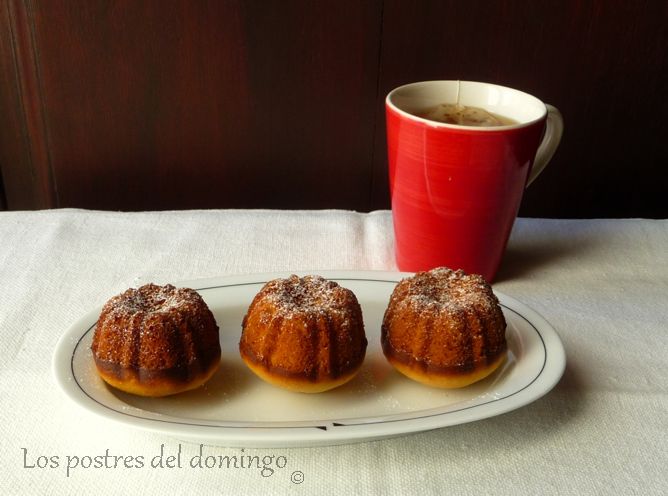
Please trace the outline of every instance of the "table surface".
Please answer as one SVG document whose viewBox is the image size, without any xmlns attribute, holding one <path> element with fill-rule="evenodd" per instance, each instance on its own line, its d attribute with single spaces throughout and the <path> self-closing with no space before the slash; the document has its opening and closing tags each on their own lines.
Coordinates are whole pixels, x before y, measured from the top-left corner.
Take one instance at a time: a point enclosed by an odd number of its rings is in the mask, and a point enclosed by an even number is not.
<svg viewBox="0 0 668 496">
<path fill-rule="evenodd" d="M 207 277 L 279 271 L 395 270 L 390 212 L 228 210 L 126 213 L 66 210 L 0 213 L 0 384 L 1 410 L 0 491 L 4 494 L 34 493 L 73 494 L 141 493 L 194 494 L 336 494 L 366 492 L 380 494 L 631 494 L 666 494 L 668 490 L 668 323 L 668 220 L 568 220 L 518 219 L 494 288 L 526 304 L 544 316 L 555 327 L 565 347 L 567 363 L 563 378 L 549 394 L 520 409 L 485 420 L 386 440 L 332 447 L 251 449 L 207 447 L 213 455 L 281 456 L 286 466 L 265 477 L 258 469 L 150 468 L 149 460 L 161 452 L 175 454 L 181 445 L 184 460 L 197 454 L 198 446 L 104 420 L 71 403 L 56 386 L 50 365 L 56 341 L 78 318 L 124 289 L 148 282 L 164 283 Z M 114 456 L 144 457 L 144 467 L 109 466 Z"/>
</svg>

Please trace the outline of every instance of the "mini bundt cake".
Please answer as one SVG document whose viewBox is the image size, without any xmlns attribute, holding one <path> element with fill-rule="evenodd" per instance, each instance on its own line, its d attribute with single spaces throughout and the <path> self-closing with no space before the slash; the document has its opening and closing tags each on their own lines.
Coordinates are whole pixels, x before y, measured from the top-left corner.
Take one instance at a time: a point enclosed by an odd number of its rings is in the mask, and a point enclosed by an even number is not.
<svg viewBox="0 0 668 496">
<path fill-rule="evenodd" d="M 319 276 L 300 277 L 293 275 L 286 279 L 277 279 L 266 283 L 253 300 L 243 320 L 239 348 L 242 359 L 256 375 L 273 385 L 300 392 L 322 392 L 344 384 L 357 373 L 364 359 L 367 345 L 361 308 L 354 294 L 349 290 Z"/>
<path fill-rule="evenodd" d="M 91 347 L 97 369 L 102 379 L 112 386 L 126 392 L 144 396 L 165 396 L 196 388 L 205 383 L 219 368 L 221 353 L 218 328 L 213 315 L 199 294 L 192 289 L 148 284 L 136 289 L 132 288 L 112 298 L 104 305 L 97 322 Z"/>
<path fill-rule="evenodd" d="M 381 341 L 383 352 L 390 363 L 399 371 L 411 379 L 432 386 L 444 388 L 456 388 L 466 386 L 482 379 L 492 373 L 505 360 L 507 347 L 505 336 L 506 322 L 497 298 L 488 283 L 480 275 L 467 275 L 462 270 L 455 271 L 445 268 L 438 268 L 425 272 L 420 272 L 399 282 L 392 294 L 384 316 L 381 331 Z"/>
</svg>

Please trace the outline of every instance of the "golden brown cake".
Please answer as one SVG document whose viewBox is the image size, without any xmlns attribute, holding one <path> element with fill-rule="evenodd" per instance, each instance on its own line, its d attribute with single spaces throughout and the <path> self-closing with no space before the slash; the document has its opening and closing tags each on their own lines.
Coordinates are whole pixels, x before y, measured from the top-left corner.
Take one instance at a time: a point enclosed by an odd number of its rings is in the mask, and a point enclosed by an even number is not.
<svg viewBox="0 0 668 496">
<path fill-rule="evenodd" d="M 278 279 L 268 282 L 254 298 L 243 320 L 243 329 L 239 347 L 242 359 L 253 372 L 264 380 L 274 385 L 298 392 L 322 392 L 341 385 L 350 380 L 358 371 L 364 359 L 367 346 L 361 308 L 354 294 L 349 290 L 319 276 L 300 277 L 293 275 L 286 279 Z"/>
<path fill-rule="evenodd" d="M 131 393 L 144 396 L 165 396 L 196 388 L 205 383 L 218 369 L 221 355 L 218 328 L 213 315 L 199 294 L 192 289 L 148 284 L 136 289 L 132 288 L 110 299 L 104 306 L 97 322 L 91 348 L 97 369 L 102 379 L 115 388 Z"/>
<path fill-rule="evenodd" d="M 382 349 L 389 362 L 399 371 L 410 378 L 427 385 L 444 388 L 456 388 L 466 386 L 482 379 L 492 373 L 505 360 L 507 347 L 505 336 L 506 322 L 497 298 L 488 283 L 480 275 L 467 275 L 462 270 L 455 271 L 445 268 L 437 268 L 426 272 L 420 272 L 399 282 L 392 294 L 384 316 L 381 332 Z"/>
</svg>

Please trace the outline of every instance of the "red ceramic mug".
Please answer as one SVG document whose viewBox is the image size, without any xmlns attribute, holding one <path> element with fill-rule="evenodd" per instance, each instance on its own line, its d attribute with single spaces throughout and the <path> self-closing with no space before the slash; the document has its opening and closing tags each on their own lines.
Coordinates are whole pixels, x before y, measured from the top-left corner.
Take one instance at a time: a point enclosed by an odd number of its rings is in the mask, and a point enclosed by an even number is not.
<svg viewBox="0 0 668 496">
<path fill-rule="evenodd" d="M 389 173 L 397 264 L 401 271 L 418 271 L 443 266 L 479 274 L 491 283 L 498 268 L 517 214 L 525 187 L 533 181 L 549 162 L 559 143 L 563 130 L 563 122 L 559 110 L 530 95 L 517 90 L 487 83 L 463 81 L 427 81 L 405 85 L 391 91 L 386 98 Z M 456 104 L 477 107 L 512 120 L 512 124 L 490 127 L 475 127 L 442 123 L 418 116 L 439 104 Z"/>
</svg>

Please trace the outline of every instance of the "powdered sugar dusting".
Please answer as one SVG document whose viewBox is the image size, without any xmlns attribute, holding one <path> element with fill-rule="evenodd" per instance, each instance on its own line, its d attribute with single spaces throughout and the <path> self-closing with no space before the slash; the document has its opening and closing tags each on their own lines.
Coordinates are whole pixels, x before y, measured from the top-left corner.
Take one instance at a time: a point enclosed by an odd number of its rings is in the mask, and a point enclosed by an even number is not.
<svg viewBox="0 0 668 496">
<path fill-rule="evenodd" d="M 351 291 L 340 286 L 335 282 L 327 280 L 318 275 L 309 275 L 301 277 L 292 274 L 289 278 L 270 281 L 265 285 L 260 294 L 265 301 L 270 303 L 274 309 L 274 315 L 289 319 L 297 316 L 325 314 L 330 315 L 343 313 L 346 309 L 351 297 L 355 298 Z"/>
<path fill-rule="evenodd" d="M 444 267 L 439 267 L 426 272 L 419 272 L 412 277 L 401 281 L 400 285 L 405 290 L 402 300 L 404 305 L 410 305 L 413 311 L 420 313 L 426 311 L 431 313 L 440 312 L 455 313 L 464 309 L 476 308 L 480 310 L 491 309 L 499 303 L 490 286 L 480 275 L 474 274 L 469 275 L 461 270 L 454 271 Z"/>
<path fill-rule="evenodd" d="M 115 317 L 127 318 L 140 313 L 170 313 L 178 309 L 183 309 L 198 303 L 201 298 L 194 290 L 187 288 L 177 288 L 172 285 L 159 286 L 154 284 L 147 284 L 138 288 L 131 288 L 109 300 L 103 309 L 103 313 L 107 312 Z"/>
</svg>

